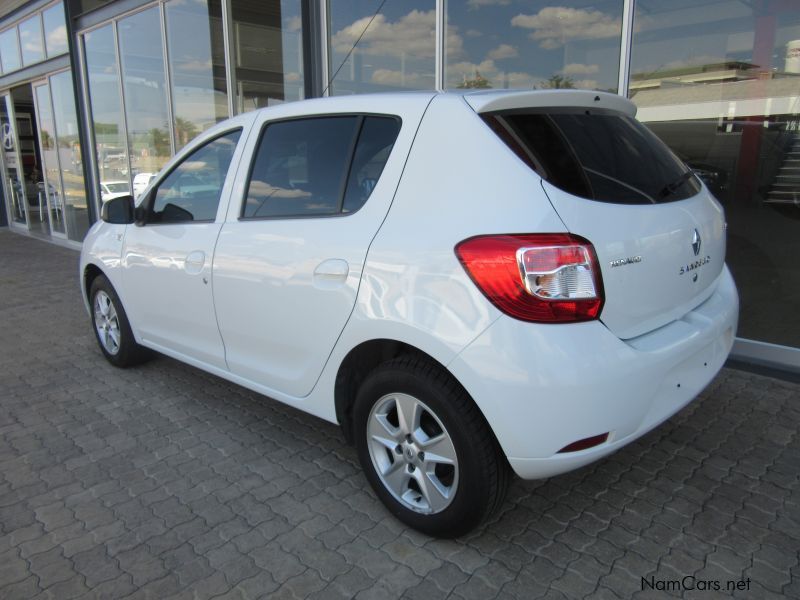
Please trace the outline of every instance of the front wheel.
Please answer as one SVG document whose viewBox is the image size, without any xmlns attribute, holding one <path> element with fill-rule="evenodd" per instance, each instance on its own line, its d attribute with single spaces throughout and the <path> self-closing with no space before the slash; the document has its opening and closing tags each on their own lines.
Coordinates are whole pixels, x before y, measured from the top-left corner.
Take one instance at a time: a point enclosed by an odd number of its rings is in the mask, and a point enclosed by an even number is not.
<svg viewBox="0 0 800 600">
<path fill-rule="evenodd" d="M 354 428 L 359 459 L 371 485 L 381 500 L 396 517 L 408 525 L 425 533 L 442 537 L 454 537 L 465 534 L 488 517 L 502 504 L 508 483 L 509 468 L 487 423 L 467 392 L 442 368 L 425 359 L 414 357 L 402 357 L 383 364 L 370 374 L 359 389 L 354 408 Z"/>
<path fill-rule="evenodd" d="M 128 319 L 120 300 L 109 280 L 104 275 L 98 275 L 92 283 L 89 296 L 92 309 L 92 322 L 95 335 L 101 351 L 107 360 L 113 365 L 119 367 L 126 367 L 138 364 L 149 358 L 149 352 L 135 341 Z"/>
</svg>

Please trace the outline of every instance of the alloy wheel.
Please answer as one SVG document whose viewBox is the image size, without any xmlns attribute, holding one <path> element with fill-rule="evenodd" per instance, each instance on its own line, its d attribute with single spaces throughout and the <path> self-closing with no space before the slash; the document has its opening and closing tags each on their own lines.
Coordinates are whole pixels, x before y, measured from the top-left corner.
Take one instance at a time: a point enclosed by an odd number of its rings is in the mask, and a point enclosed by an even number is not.
<svg viewBox="0 0 800 600">
<path fill-rule="evenodd" d="M 115 307 L 109 295 L 105 291 L 99 290 L 95 296 L 94 303 L 94 322 L 99 340 L 105 350 L 111 355 L 115 355 L 119 352 L 121 339 L 119 320 Z"/>
<path fill-rule="evenodd" d="M 408 394 L 396 393 L 383 396 L 374 405 L 369 415 L 367 429 L 367 445 L 374 468 L 382 484 L 403 506 L 418 513 L 429 514 L 439 513 L 450 505 L 457 490 L 459 475 L 458 459 L 452 439 L 439 418 L 424 402 Z"/>
</svg>

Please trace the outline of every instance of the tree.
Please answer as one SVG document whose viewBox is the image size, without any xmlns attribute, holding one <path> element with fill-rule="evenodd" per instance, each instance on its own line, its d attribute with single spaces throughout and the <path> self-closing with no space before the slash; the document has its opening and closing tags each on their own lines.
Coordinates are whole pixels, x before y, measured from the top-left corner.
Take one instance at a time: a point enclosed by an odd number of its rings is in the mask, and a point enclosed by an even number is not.
<svg viewBox="0 0 800 600">
<path fill-rule="evenodd" d="M 462 83 L 457 86 L 460 89 L 487 89 L 492 87 L 488 79 L 481 75 L 479 71 L 476 68 L 474 78 L 468 80 L 464 74 Z"/>
<path fill-rule="evenodd" d="M 177 116 L 175 120 L 176 135 L 178 142 L 178 147 L 183 147 L 200 132 L 198 128 L 195 124 L 188 120 Z"/>
<path fill-rule="evenodd" d="M 167 157 L 171 155 L 171 149 L 169 139 L 169 131 L 165 128 L 153 128 L 147 133 L 149 133 L 156 156 L 165 156 Z"/>
<path fill-rule="evenodd" d="M 540 81 L 539 86 L 540 89 L 574 89 L 575 87 L 573 80 L 567 76 L 563 76 L 558 74 L 554 74 L 545 81 Z"/>
</svg>

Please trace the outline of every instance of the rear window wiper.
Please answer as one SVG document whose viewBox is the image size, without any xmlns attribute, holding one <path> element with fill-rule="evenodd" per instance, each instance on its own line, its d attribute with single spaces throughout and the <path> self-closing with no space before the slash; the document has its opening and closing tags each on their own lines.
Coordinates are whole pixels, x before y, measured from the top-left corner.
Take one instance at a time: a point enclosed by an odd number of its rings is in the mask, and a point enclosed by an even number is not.
<svg viewBox="0 0 800 600">
<path fill-rule="evenodd" d="M 675 193 L 684 183 L 694 175 L 694 172 L 690 169 L 681 174 L 676 180 L 669 184 L 665 185 L 659 193 L 659 198 L 664 198 Z"/>
</svg>

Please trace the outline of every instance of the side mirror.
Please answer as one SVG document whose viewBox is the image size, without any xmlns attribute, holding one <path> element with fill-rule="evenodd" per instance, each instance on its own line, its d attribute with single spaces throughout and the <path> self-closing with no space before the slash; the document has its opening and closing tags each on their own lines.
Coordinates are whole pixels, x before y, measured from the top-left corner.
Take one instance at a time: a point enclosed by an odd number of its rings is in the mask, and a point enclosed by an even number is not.
<svg viewBox="0 0 800 600">
<path fill-rule="evenodd" d="M 130 224 L 134 222 L 134 200 L 132 196 L 127 195 L 118 197 L 103 203 L 101 207 L 101 212 L 100 217 L 105 222 L 113 224 Z"/>
</svg>

